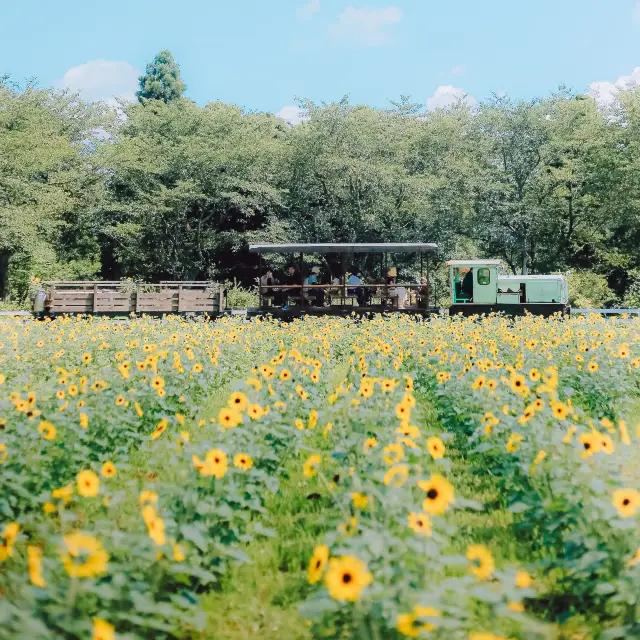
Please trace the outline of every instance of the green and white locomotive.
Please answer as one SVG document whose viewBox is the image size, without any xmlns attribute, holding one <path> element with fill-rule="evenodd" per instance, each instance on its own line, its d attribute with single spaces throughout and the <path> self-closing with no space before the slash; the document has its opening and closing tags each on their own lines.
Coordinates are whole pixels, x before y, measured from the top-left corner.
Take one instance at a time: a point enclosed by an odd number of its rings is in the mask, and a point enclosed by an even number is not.
<svg viewBox="0 0 640 640">
<path fill-rule="evenodd" d="M 446 263 L 450 269 L 451 304 L 449 315 L 462 314 L 466 316 L 494 312 L 502 312 L 508 315 L 521 315 L 527 312 L 532 314 L 547 316 L 557 313 L 566 314 L 570 313 L 567 279 L 562 275 L 505 275 L 501 273 L 501 261 L 496 259 L 483 260 L 450 260 Z"/>
</svg>

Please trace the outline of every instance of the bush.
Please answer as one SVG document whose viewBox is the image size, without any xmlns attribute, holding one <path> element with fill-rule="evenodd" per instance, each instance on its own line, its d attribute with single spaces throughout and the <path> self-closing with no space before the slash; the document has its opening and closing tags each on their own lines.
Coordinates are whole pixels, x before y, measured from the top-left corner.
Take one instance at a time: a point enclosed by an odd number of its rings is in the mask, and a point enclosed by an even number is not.
<svg viewBox="0 0 640 640">
<path fill-rule="evenodd" d="M 257 307 L 259 303 L 259 297 L 255 288 L 245 288 L 240 285 L 234 279 L 234 283 L 228 282 L 224 285 L 227 292 L 227 308 L 232 309 L 246 309 L 252 307 Z"/>
<path fill-rule="evenodd" d="M 572 307 L 583 308 L 603 308 L 607 302 L 611 300 L 614 296 L 613 292 L 608 286 L 606 278 L 602 275 L 589 271 L 575 271 L 570 273 L 568 277 L 569 297 L 569 302 Z"/>
</svg>

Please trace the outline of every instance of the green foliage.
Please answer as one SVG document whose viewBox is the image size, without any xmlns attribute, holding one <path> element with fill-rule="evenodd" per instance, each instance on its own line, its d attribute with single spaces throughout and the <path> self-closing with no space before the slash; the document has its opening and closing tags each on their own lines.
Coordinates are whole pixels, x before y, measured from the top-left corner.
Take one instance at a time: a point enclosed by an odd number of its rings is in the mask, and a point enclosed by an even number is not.
<svg viewBox="0 0 640 640">
<path fill-rule="evenodd" d="M 51 278 L 59 273 L 86 277 L 95 273 L 99 256 L 99 247 L 92 233 L 93 212 L 103 187 L 103 174 L 91 157 L 103 143 L 98 128 L 111 126 L 110 117 L 100 105 L 86 105 L 75 95 L 48 89 L 38 89 L 30 85 L 22 88 L 5 79 L 0 82 L 0 298 L 11 296 L 21 301 L 24 297 L 30 275 L 36 272 Z"/>
<path fill-rule="evenodd" d="M 574 307 L 579 308 L 602 308 L 613 298 L 613 292 L 609 287 L 606 278 L 599 274 L 590 271 L 578 270 L 570 273 L 568 277 L 569 295 L 569 304 Z"/>
<path fill-rule="evenodd" d="M 259 296 L 255 287 L 249 288 L 242 287 L 237 281 L 229 282 L 224 285 L 227 293 L 226 298 L 227 307 L 231 309 L 245 309 L 253 307 L 258 307 L 259 303 Z"/>
<path fill-rule="evenodd" d="M 266 224 L 268 212 L 276 210 L 281 200 L 281 190 L 271 185 L 282 151 L 278 140 L 285 132 L 276 117 L 259 114 L 244 114 L 239 108 L 213 102 L 202 108 L 183 98 L 166 104 L 159 102 L 130 105 L 127 109 L 127 120 L 118 132 L 117 143 L 103 147 L 101 160 L 109 173 L 105 203 L 97 217 L 103 244 L 110 248 L 113 258 L 103 267 L 116 275 L 138 275 L 151 280 L 162 278 L 176 279 L 223 278 L 242 270 L 232 256 L 246 245 L 245 234 Z"/>
<path fill-rule="evenodd" d="M 498 96 L 473 108 L 463 103 L 428 113 L 405 97 L 386 110 L 350 104 L 347 98 L 324 105 L 302 100 L 307 116 L 302 124 L 292 127 L 270 114 L 247 111 L 235 106 L 214 101 L 202 107 L 183 97 L 185 87 L 170 52 L 163 51 L 148 65 L 136 104 L 121 105 L 118 118 L 104 106 L 84 104 L 78 97 L 48 89 L 18 87 L 5 78 L 0 85 L 0 205 L 0 297 L 24 298 L 29 276 L 161 279 L 212 279 L 253 285 L 258 259 L 245 250 L 250 242 L 433 241 L 440 245 L 439 263 L 446 257 L 500 257 L 513 272 L 591 271 L 606 278 L 612 295 L 597 295 L 612 305 L 627 304 L 633 271 L 639 269 L 640 204 L 640 91 L 622 91 L 615 106 L 604 112 L 592 98 L 562 89 L 547 97 L 524 102 Z M 404 275 L 414 276 L 419 267 L 415 256 L 394 256 Z M 375 256 L 353 256 L 359 268 L 375 276 L 380 268 Z M 340 269 L 336 257 L 328 255 L 321 259 L 330 274 Z M 267 261 L 272 268 L 283 268 L 287 256 L 272 256 Z"/>
<path fill-rule="evenodd" d="M 145 74 L 139 78 L 140 89 L 136 94 L 140 102 L 147 100 L 161 100 L 167 103 L 181 97 L 187 88 L 180 76 L 180 70 L 171 53 L 167 50 L 162 50 L 154 57 L 153 61 L 146 66 Z"/>
</svg>

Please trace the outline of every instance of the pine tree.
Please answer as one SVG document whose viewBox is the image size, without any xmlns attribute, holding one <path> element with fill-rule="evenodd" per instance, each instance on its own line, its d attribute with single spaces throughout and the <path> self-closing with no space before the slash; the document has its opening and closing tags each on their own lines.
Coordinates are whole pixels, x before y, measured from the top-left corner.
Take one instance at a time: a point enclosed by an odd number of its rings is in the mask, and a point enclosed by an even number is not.
<svg viewBox="0 0 640 640">
<path fill-rule="evenodd" d="M 171 53 L 166 50 L 162 50 L 155 56 L 153 61 L 146 66 L 146 71 L 145 75 L 139 78 L 140 89 L 136 94 L 140 102 L 151 99 L 163 100 L 166 103 L 181 97 L 186 88 L 186 86 L 180 78 L 180 70 Z"/>
</svg>

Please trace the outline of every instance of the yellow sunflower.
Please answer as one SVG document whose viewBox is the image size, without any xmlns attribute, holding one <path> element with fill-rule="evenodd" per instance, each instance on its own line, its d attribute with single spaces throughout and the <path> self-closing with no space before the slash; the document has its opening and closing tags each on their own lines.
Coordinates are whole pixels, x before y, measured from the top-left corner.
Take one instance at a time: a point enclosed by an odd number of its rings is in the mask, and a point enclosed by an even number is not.
<svg viewBox="0 0 640 640">
<path fill-rule="evenodd" d="M 316 475 L 318 471 L 321 461 L 321 456 L 318 454 L 313 454 L 306 460 L 303 466 L 303 472 L 305 477 L 310 478 Z"/>
<path fill-rule="evenodd" d="M 309 584 L 314 584 L 320 581 L 326 565 L 329 559 L 329 548 L 325 545 L 320 545 L 315 548 L 312 556 L 309 562 L 307 574 Z"/>
<path fill-rule="evenodd" d="M 107 570 L 108 558 L 108 554 L 103 548 L 100 542 L 94 537 L 83 533 L 79 531 L 76 531 L 63 537 L 64 547 L 62 551 L 62 560 L 64 568 L 71 577 L 95 577 L 105 574 Z"/>
<path fill-rule="evenodd" d="M 495 563 L 492 555 L 489 549 L 483 545 L 469 545 L 466 556 L 471 563 L 470 571 L 480 579 L 483 580 L 487 580 L 495 570 Z"/>
<path fill-rule="evenodd" d="M 93 631 L 92 640 L 115 640 L 116 636 L 114 626 L 102 619 L 98 618 L 94 618 L 93 623 Z"/>
<path fill-rule="evenodd" d="M 378 442 L 376 438 L 374 437 L 368 437 L 363 444 L 363 449 L 364 453 L 368 453 L 374 448 L 378 446 Z"/>
<path fill-rule="evenodd" d="M 454 489 L 450 482 L 440 474 L 434 474 L 427 480 L 417 482 L 418 486 L 426 493 L 426 497 L 423 503 L 423 509 L 428 513 L 434 515 L 440 515 L 444 513 L 455 500 Z"/>
<path fill-rule="evenodd" d="M 385 463 L 391 466 L 401 461 L 404 457 L 404 450 L 401 444 L 396 443 L 385 446 L 383 450 L 384 451 L 383 460 Z"/>
<path fill-rule="evenodd" d="M 220 410 L 218 416 L 218 421 L 221 426 L 225 428 L 233 428 L 237 426 L 241 423 L 242 419 L 242 414 L 236 408 L 225 407 Z"/>
<path fill-rule="evenodd" d="M 442 458 L 445 454 L 445 446 L 443 441 L 437 436 L 434 436 L 427 439 L 427 449 L 432 458 L 436 460 Z"/>
<path fill-rule="evenodd" d="M 210 473 L 202 475 L 212 475 L 219 479 L 223 478 L 227 471 L 228 467 L 228 459 L 226 453 L 222 450 L 217 448 L 207 451 L 205 458 L 205 462 L 207 469 Z"/>
<path fill-rule="evenodd" d="M 635 515 L 640 505 L 640 493 L 637 489 L 625 488 L 614 491 L 612 498 L 612 503 L 617 510 L 620 516 L 624 518 Z"/>
<path fill-rule="evenodd" d="M 249 403 L 247 396 L 243 393 L 238 391 L 231 394 L 228 400 L 227 405 L 234 410 L 239 412 L 243 412 L 247 407 Z"/>
<path fill-rule="evenodd" d="M 243 470 L 243 471 L 247 471 L 253 467 L 253 461 L 251 457 L 247 454 L 243 453 L 235 454 L 234 461 L 234 466 Z"/>
<path fill-rule="evenodd" d="M 56 432 L 57 434 L 56 428 L 52 423 L 45 421 L 41 421 L 38 427 L 38 432 L 47 440 L 52 440 L 56 438 Z"/>
<path fill-rule="evenodd" d="M 512 373 L 509 382 L 511 387 L 513 391 L 519 395 L 527 395 L 529 392 L 529 387 L 527 386 L 525 377 L 521 374 Z"/>
<path fill-rule="evenodd" d="M 565 403 L 558 401 L 552 401 L 550 404 L 554 417 L 560 420 L 565 420 L 570 413 L 570 409 Z"/>
<path fill-rule="evenodd" d="M 395 411 L 397 418 L 403 422 L 409 422 L 411 413 L 411 408 L 406 402 L 402 402 L 396 405 Z"/>
<path fill-rule="evenodd" d="M 581 444 L 583 449 L 581 453 L 581 457 L 585 458 L 589 457 L 600 451 L 601 445 L 601 441 L 595 433 L 590 432 L 588 433 L 583 433 L 578 436 L 578 439 Z"/>
<path fill-rule="evenodd" d="M 116 476 L 116 468 L 113 462 L 107 461 L 102 466 L 101 471 L 101 475 L 106 478 L 110 478 Z"/>
<path fill-rule="evenodd" d="M 27 549 L 28 570 L 31 583 L 38 587 L 45 588 L 46 583 L 42 575 L 42 551 L 41 547 L 29 545 Z"/>
<path fill-rule="evenodd" d="M 343 557 L 333 558 L 329 561 L 329 567 L 325 579 L 325 584 L 330 596 L 334 599 L 341 602 L 354 602 L 359 600 L 363 591 L 372 581 L 372 576 L 364 562 L 357 558 L 352 556 L 341 556 Z"/>
<path fill-rule="evenodd" d="M 390 485 L 396 488 L 403 486 L 407 481 L 409 473 L 409 467 L 406 465 L 398 465 L 390 468 L 384 475 L 383 481 L 386 486 Z"/>
<path fill-rule="evenodd" d="M 350 496 L 353 506 L 358 509 L 364 509 L 368 507 L 369 499 L 367 495 L 357 492 L 352 492 Z"/>
<path fill-rule="evenodd" d="M 432 622 L 420 622 L 421 619 L 439 617 L 441 616 L 441 611 L 434 608 L 415 605 L 412 613 L 399 614 L 396 623 L 396 627 L 399 632 L 407 637 L 416 638 L 422 634 L 435 630 L 437 625 Z"/>
<path fill-rule="evenodd" d="M 425 536 L 431 536 L 432 534 L 431 521 L 428 515 L 429 514 L 412 512 L 408 517 L 408 523 L 410 528 L 416 533 Z"/>
<path fill-rule="evenodd" d="M 84 497 L 95 497 L 99 492 L 100 480 L 97 474 L 90 470 L 83 470 L 77 474 L 77 486 L 79 494 Z"/>
</svg>

